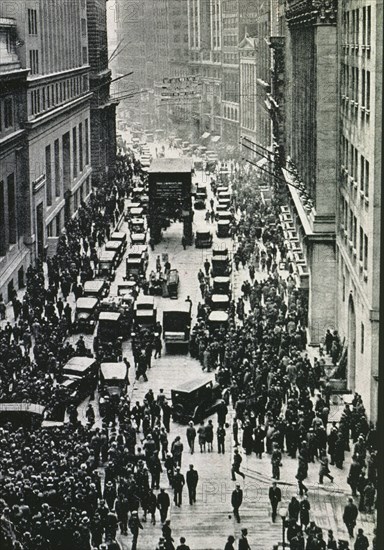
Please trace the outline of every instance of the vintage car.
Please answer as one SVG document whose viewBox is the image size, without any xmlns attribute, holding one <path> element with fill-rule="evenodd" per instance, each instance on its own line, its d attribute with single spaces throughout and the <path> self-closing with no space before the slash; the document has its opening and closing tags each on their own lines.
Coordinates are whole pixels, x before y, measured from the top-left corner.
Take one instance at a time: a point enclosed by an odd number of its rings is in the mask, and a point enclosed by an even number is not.
<svg viewBox="0 0 384 550">
<path fill-rule="evenodd" d="M 78 404 L 89 395 L 93 394 L 97 386 L 98 373 L 99 369 L 99 363 L 94 358 L 75 356 L 70 359 L 65 365 L 62 370 L 62 383 L 69 390 L 72 402 Z"/>
<path fill-rule="evenodd" d="M 145 277 L 147 266 L 147 261 L 145 258 L 145 253 L 139 249 L 143 247 L 132 247 L 129 251 L 126 260 L 126 280 L 132 278 L 136 281 L 142 277 Z"/>
<path fill-rule="evenodd" d="M 196 171 L 200 171 L 204 170 L 204 163 L 203 159 L 199 158 L 194 160 L 194 170 Z"/>
<path fill-rule="evenodd" d="M 217 191 L 218 201 L 227 200 L 231 200 L 231 192 L 226 188 L 222 186 L 220 186 Z"/>
<path fill-rule="evenodd" d="M 220 244 L 215 244 L 212 250 L 212 255 L 215 256 L 227 256 L 228 258 L 228 250 L 227 245 L 223 243 L 224 244 L 218 243 Z"/>
<path fill-rule="evenodd" d="M 195 234 L 195 244 L 196 248 L 210 248 L 212 245 L 213 238 L 211 232 L 208 230 L 197 230 Z"/>
<path fill-rule="evenodd" d="M 218 212 L 217 216 L 217 220 L 220 222 L 221 221 L 225 221 L 232 222 L 233 218 L 233 214 L 230 211 L 226 210 L 227 211 L 222 211 Z"/>
<path fill-rule="evenodd" d="M 85 282 L 83 288 L 83 297 L 94 297 L 100 300 L 108 295 L 110 286 L 107 280 L 101 279 L 90 280 Z"/>
<path fill-rule="evenodd" d="M 123 251 L 125 251 L 127 247 L 127 235 L 125 232 L 121 231 L 114 231 L 110 236 L 110 240 L 113 241 L 117 241 L 122 243 L 122 247 Z"/>
<path fill-rule="evenodd" d="M 229 309 L 230 301 L 230 297 L 224 294 L 212 294 L 211 298 L 210 299 L 210 303 L 212 311 L 218 311 L 216 310 L 226 311 Z"/>
<path fill-rule="evenodd" d="M 130 333 L 132 324 L 133 314 L 133 308 L 134 300 L 133 296 L 109 296 L 101 301 L 99 308 L 99 312 L 116 312 L 121 314 L 121 318 L 120 323 L 121 334 L 123 338 L 127 338 Z"/>
<path fill-rule="evenodd" d="M 98 260 L 97 272 L 97 276 L 105 278 L 110 281 L 113 281 L 115 277 L 115 273 L 119 262 L 119 257 L 117 251 L 105 251 L 105 250 L 100 253 Z"/>
<path fill-rule="evenodd" d="M 180 423 L 186 424 L 190 421 L 197 423 L 201 422 L 205 418 L 215 413 L 222 401 L 222 392 L 220 387 L 215 381 L 199 378 L 184 383 L 171 390 L 171 394 L 173 413 L 173 419 Z"/>
<path fill-rule="evenodd" d="M 133 201 L 129 201 L 126 205 L 126 209 L 125 220 L 128 221 L 129 221 L 130 218 L 133 217 L 132 210 L 142 207 L 138 199 Z"/>
<path fill-rule="evenodd" d="M 230 235 L 230 225 L 231 227 L 230 221 L 226 220 L 218 220 L 217 225 L 217 232 L 216 230 L 217 237 L 222 238 L 228 238 Z"/>
<path fill-rule="evenodd" d="M 139 245 L 144 245 L 146 242 L 147 235 L 144 231 L 144 233 L 132 233 L 130 234 L 131 244 L 132 246 Z"/>
<path fill-rule="evenodd" d="M 120 297 L 125 301 L 130 302 L 134 302 L 138 294 L 139 290 L 137 283 L 135 280 L 127 280 L 126 282 L 119 284 L 118 283 L 117 291 L 117 295 Z"/>
<path fill-rule="evenodd" d="M 142 326 L 148 327 L 152 327 L 156 324 L 157 316 L 157 310 L 155 306 L 155 302 L 153 296 L 140 295 L 136 300 L 134 307 L 134 318 L 136 323 Z"/>
<path fill-rule="evenodd" d="M 142 218 L 143 214 L 144 214 L 143 207 L 141 206 L 136 206 L 138 207 L 131 208 L 130 211 L 130 217 L 133 218 Z M 141 193 L 143 193 L 145 189 L 141 189 Z"/>
<path fill-rule="evenodd" d="M 92 297 L 80 297 L 76 302 L 75 319 L 73 325 L 73 331 L 76 332 L 88 333 L 92 334 L 95 328 L 98 310 L 99 302 L 98 298 Z"/>
<path fill-rule="evenodd" d="M 182 345 L 189 344 L 191 323 L 191 302 L 187 301 L 178 301 L 164 304 L 163 315 L 163 337 L 167 349 L 172 345 Z"/>
<path fill-rule="evenodd" d="M 170 298 L 176 298 L 177 300 L 178 295 L 179 279 L 179 275 L 177 270 L 175 269 L 171 269 L 168 274 L 167 279 L 167 288 L 168 294 Z"/>
<path fill-rule="evenodd" d="M 226 198 L 220 197 L 218 201 L 218 207 L 226 206 L 226 210 L 229 210 L 231 205 L 231 200 L 230 198 Z"/>
<path fill-rule="evenodd" d="M 122 352 L 122 332 L 121 313 L 117 312 L 100 312 L 96 331 L 96 335 L 94 338 L 94 350 L 98 359 L 103 358 L 105 359 L 105 349 L 109 348 L 107 352 L 113 355 L 112 361 L 116 358 L 121 358 Z"/>
<path fill-rule="evenodd" d="M 229 276 L 232 270 L 229 260 L 228 256 L 224 255 L 212 256 L 211 263 L 212 267 L 211 272 L 212 277 L 223 276 Z"/>
<path fill-rule="evenodd" d="M 206 197 L 207 199 L 207 187 L 205 183 L 203 182 L 198 182 L 196 190 L 197 195 L 199 193 L 203 195 L 205 199 Z"/>
<path fill-rule="evenodd" d="M 122 395 L 126 393 L 129 384 L 128 371 L 127 365 L 123 362 L 103 362 L 100 366 L 100 381 L 99 388 L 101 396 L 107 395 L 108 397 L 115 396 L 119 398 Z"/>
<path fill-rule="evenodd" d="M 226 205 L 219 203 L 216 207 L 216 215 L 215 217 L 217 221 L 218 217 L 218 213 L 222 212 L 226 212 L 228 209 L 227 205 Z"/>
<path fill-rule="evenodd" d="M 110 251 L 115 252 L 117 256 L 116 260 L 119 264 L 120 263 L 124 254 L 124 249 L 123 242 L 121 241 L 114 240 L 110 240 L 106 242 L 105 247 L 105 251 L 109 252 Z"/>
<path fill-rule="evenodd" d="M 146 225 L 145 220 L 143 217 L 134 217 L 130 219 L 129 224 L 129 229 L 131 233 L 145 233 L 146 230 L 145 225 Z"/>
<path fill-rule="evenodd" d="M 217 311 L 213 311 L 209 314 L 208 321 L 208 325 L 210 330 L 214 330 L 220 328 L 224 328 L 226 329 L 228 327 L 229 317 L 227 312 L 220 310 L 215 310 Z"/>
<path fill-rule="evenodd" d="M 231 285 L 230 278 L 225 276 L 218 276 L 213 279 L 213 294 L 222 294 L 226 295 L 230 297 L 232 293 L 231 290 Z"/>
<path fill-rule="evenodd" d="M 205 199 L 205 195 L 201 193 L 196 193 L 194 203 L 194 208 L 197 210 L 204 210 L 206 206 Z"/>
</svg>

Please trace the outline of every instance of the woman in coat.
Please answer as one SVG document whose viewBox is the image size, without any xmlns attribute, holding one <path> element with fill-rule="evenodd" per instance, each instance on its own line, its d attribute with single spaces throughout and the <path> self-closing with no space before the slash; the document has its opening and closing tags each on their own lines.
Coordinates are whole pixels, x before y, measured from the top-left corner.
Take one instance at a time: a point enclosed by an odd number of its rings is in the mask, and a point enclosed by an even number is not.
<svg viewBox="0 0 384 550">
<path fill-rule="evenodd" d="M 247 455 L 250 455 L 252 451 L 253 445 L 253 436 L 252 438 L 253 432 L 252 427 L 249 421 L 246 421 L 244 425 L 243 432 L 242 441 L 242 445 Z"/>
<path fill-rule="evenodd" d="M 300 523 L 302 527 L 306 528 L 309 523 L 309 512 L 311 508 L 307 495 L 306 497 L 306 494 L 300 502 Z"/>
</svg>

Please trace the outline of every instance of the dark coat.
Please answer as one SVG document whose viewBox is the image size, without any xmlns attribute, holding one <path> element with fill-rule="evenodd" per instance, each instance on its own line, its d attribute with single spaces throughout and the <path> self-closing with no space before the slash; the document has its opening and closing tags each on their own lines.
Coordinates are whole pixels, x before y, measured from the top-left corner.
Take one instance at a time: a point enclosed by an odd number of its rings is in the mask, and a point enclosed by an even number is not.
<svg viewBox="0 0 384 550">
<path fill-rule="evenodd" d="M 240 488 L 239 490 L 235 490 L 232 492 L 231 501 L 232 507 L 235 508 L 235 509 L 240 507 L 242 503 L 243 499 L 243 492 Z"/>
</svg>

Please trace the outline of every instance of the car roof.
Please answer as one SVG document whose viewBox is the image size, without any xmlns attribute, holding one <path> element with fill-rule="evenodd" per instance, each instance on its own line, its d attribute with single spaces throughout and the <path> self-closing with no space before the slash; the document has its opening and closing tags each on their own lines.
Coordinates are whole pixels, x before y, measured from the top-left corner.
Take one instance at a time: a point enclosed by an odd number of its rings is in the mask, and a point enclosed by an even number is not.
<svg viewBox="0 0 384 550">
<path fill-rule="evenodd" d="M 106 363 L 101 363 L 100 370 L 104 378 L 109 379 L 120 379 L 120 380 L 125 378 L 127 374 L 127 365 L 123 362 L 104 362 Z"/>
<path fill-rule="evenodd" d="M 76 302 L 76 308 L 79 309 L 93 309 L 98 304 L 98 300 L 97 298 L 89 297 L 80 297 Z"/>
<path fill-rule="evenodd" d="M 222 283 L 230 283 L 230 277 L 222 276 L 218 276 L 213 278 L 213 282 Z"/>
<path fill-rule="evenodd" d="M 201 387 L 205 386 L 209 383 L 213 384 L 213 383 L 212 379 L 206 379 L 201 378 L 197 379 L 194 379 L 183 383 L 172 390 L 172 391 L 177 392 L 186 393 L 190 393 L 197 390 Z"/>
<path fill-rule="evenodd" d="M 229 296 L 228 296 L 224 294 L 213 294 L 211 297 L 212 302 L 229 302 Z"/>
<path fill-rule="evenodd" d="M 173 300 L 169 302 L 164 302 L 164 304 L 162 304 L 163 312 L 177 312 L 190 313 L 191 311 L 191 302 L 187 301 L 177 300 L 178 301 Z"/>
<path fill-rule="evenodd" d="M 222 311 L 212 311 L 209 316 L 208 321 L 213 321 L 224 322 L 228 321 L 229 316 L 228 315 L 226 312 Z"/>
<path fill-rule="evenodd" d="M 127 233 L 123 232 L 116 231 L 111 234 L 111 239 L 114 240 L 122 240 L 126 239 L 126 234 Z"/>
<path fill-rule="evenodd" d="M 117 321 L 120 319 L 121 315 L 120 313 L 116 312 L 101 312 L 99 315 L 99 321 Z"/>
<path fill-rule="evenodd" d="M 227 262 L 229 261 L 228 256 L 223 254 L 224 255 L 216 255 L 212 256 L 212 262 L 216 261 L 223 262 Z"/>
<path fill-rule="evenodd" d="M 68 360 L 64 367 L 64 368 L 73 369 L 84 370 L 88 368 L 93 364 L 95 363 L 95 359 L 93 358 L 86 357 L 82 356 L 75 356 Z"/>
<path fill-rule="evenodd" d="M 116 252 L 114 251 L 107 251 L 105 250 L 101 252 L 99 257 L 99 261 L 111 261 L 115 258 L 116 254 Z"/>
<path fill-rule="evenodd" d="M 101 279 L 93 279 L 95 280 L 86 281 L 84 284 L 84 291 L 99 291 L 105 284 L 105 280 Z"/>
<path fill-rule="evenodd" d="M 105 245 L 105 249 L 108 250 L 116 250 L 121 246 L 121 242 L 117 240 L 109 240 Z"/>
</svg>

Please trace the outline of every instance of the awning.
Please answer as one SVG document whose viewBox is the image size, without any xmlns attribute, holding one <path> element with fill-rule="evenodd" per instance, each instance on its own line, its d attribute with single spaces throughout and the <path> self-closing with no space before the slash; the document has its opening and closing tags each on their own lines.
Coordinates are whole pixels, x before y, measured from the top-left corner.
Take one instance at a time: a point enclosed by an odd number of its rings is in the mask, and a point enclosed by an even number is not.
<svg viewBox="0 0 384 550">
<path fill-rule="evenodd" d="M 213 136 L 211 139 L 211 141 L 215 143 L 219 141 L 221 138 L 220 136 Z"/>
<path fill-rule="evenodd" d="M 206 132 L 201 136 L 201 139 L 208 139 L 206 138 L 210 137 L 210 133 Z"/>
</svg>

